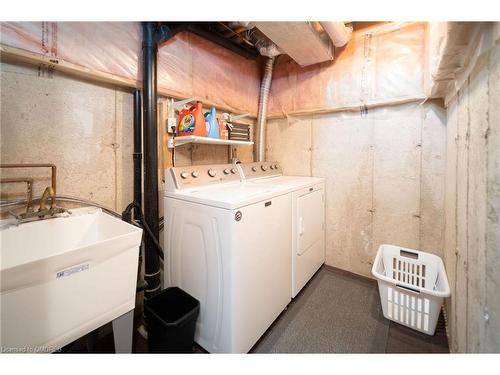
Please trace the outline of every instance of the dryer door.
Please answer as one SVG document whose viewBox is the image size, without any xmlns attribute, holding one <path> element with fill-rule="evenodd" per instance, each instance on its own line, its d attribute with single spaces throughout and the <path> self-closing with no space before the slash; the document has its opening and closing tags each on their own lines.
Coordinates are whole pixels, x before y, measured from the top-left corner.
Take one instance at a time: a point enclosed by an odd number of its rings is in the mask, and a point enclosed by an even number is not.
<svg viewBox="0 0 500 375">
<path fill-rule="evenodd" d="M 324 189 L 317 186 L 294 193 L 294 240 L 292 264 L 293 264 L 292 283 L 292 297 L 295 297 L 325 261 L 325 238 L 324 215 Z"/>
<path fill-rule="evenodd" d="M 298 213 L 298 240 L 297 255 L 301 256 L 312 248 L 313 248 L 315 244 L 323 239 L 324 227 L 324 213 L 323 190 L 316 190 L 305 195 L 300 196 L 297 201 Z"/>
</svg>

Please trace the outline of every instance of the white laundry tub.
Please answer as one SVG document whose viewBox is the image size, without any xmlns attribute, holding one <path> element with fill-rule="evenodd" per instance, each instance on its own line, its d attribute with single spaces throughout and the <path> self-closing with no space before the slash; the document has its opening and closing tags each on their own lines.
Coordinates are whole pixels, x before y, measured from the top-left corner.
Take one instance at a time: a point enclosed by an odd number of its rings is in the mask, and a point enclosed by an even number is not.
<svg viewBox="0 0 500 375">
<path fill-rule="evenodd" d="M 78 338 L 134 309 L 139 247 L 143 230 L 113 217 L 95 208 L 72 209 L 72 215 L 68 216 L 4 227 L 0 231 L 1 290 L 0 299 L 0 346 L 3 352 L 47 352 L 54 351 Z"/>
</svg>

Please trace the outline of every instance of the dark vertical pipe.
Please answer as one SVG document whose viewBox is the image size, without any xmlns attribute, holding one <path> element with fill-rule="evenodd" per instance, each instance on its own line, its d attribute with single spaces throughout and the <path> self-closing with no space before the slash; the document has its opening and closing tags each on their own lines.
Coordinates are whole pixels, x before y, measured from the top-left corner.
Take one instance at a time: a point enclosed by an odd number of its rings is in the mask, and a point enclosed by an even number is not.
<svg viewBox="0 0 500 375">
<path fill-rule="evenodd" d="M 142 208 L 142 113 L 141 94 L 140 90 L 133 90 L 133 107 L 134 111 L 133 116 L 134 142 L 133 158 L 134 174 L 134 202 Z"/>
<path fill-rule="evenodd" d="M 157 55 L 157 45 L 155 37 L 155 24 L 151 22 L 143 22 L 143 29 L 142 60 L 143 70 L 143 96 L 144 100 L 143 111 L 143 125 L 144 174 L 144 219 L 149 226 L 156 239 L 159 238 L 158 184 L 157 115 L 156 103 L 157 103 L 156 77 Z M 149 236 L 145 236 L 145 280 L 148 286 L 145 292 L 145 298 L 151 297 L 161 289 L 160 280 L 160 267 L 159 258 L 153 241 Z"/>
</svg>

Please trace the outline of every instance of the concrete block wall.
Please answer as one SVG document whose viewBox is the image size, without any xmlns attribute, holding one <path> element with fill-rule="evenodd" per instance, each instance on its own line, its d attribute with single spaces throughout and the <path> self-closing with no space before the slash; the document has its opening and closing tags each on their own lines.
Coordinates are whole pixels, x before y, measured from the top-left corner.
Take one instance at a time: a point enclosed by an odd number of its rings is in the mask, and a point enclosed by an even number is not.
<svg viewBox="0 0 500 375">
<path fill-rule="evenodd" d="M 491 50 L 480 57 L 457 94 L 449 101 L 447 111 L 446 217 L 444 258 L 452 292 L 452 298 L 447 300 L 448 321 L 450 348 L 453 352 L 500 352 L 500 170 L 500 47 L 497 42 Z"/>
<path fill-rule="evenodd" d="M 70 195 L 90 200 L 120 211 L 133 200 L 133 103 L 132 94 L 117 87 L 81 80 L 57 71 L 50 71 L 43 67 L 2 62 L 0 66 L 1 110 L 1 127 L 0 158 L 2 163 L 53 163 L 57 165 L 58 194 Z M 224 163 L 228 161 L 228 148 L 221 146 L 193 145 L 180 147 L 177 156 L 177 165 Z M 50 170 L 29 169 L 25 170 L 1 170 L 2 176 L 35 176 L 34 196 L 39 196 L 50 183 Z M 24 197 L 26 187 L 21 184 L 17 186 L 2 186 L 2 195 L 8 198 Z M 249 147 L 236 149 L 235 154 L 243 161 L 252 161 L 252 151 Z M 165 152 L 165 167 L 171 166 L 171 155 Z"/>
<path fill-rule="evenodd" d="M 117 210 L 121 210 L 132 200 L 133 192 L 132 176 L 133 120 L 132 95 L 115 87 L 99 85 L 72 78 L 58 72 L 52 72 L 42 67 L 1 63 L 1 132 L 0 155 L 2 163 L 54 163 L 57 167 L 58 194 L 71 195 L 91 200 Z M 34 195 L 39 196 L 46 186 L 50 186 L 50 170 L 2 170 L 2 176 L 35 176 Z M 26 189 L 21 185 L 13 189 L 8 188 L 16 197 Z M 2 187 L 2 191 L 6 191 L 6 187 Z"/>
<path fill-rule="evenodd" d="M 366 276 L 371 276 L 371 266 L 378 248 L 383 242 L 428 251 L 442 256 L 444 229 L 444 191 L 446 118 L 444 109 L 439 103 L 427 102 L 384 107 L 370 110 L 366 113 L 346 112 L 271 120 L 267 128 L 267 160 L 279 160 L 286 174 L 326 177 L 326 264 Z"/>
</svg>

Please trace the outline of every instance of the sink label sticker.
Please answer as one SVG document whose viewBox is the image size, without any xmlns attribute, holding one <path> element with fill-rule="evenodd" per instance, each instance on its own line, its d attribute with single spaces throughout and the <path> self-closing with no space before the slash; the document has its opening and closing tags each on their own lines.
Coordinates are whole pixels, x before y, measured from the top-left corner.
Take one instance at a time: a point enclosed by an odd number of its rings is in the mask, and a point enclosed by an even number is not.
<svg viewBox="0 0 500 375">
<path fill-rule="evenodd" d="M 56 272 L 56 279 L 60 279 L 61 278 L 70 276 L 73 274 L 88 270 L 89 268 L 89 264 L 87 263 L 88 264 L 83 264 L 75 266 L 72 267 L 61 271 Z"/>
</svg>

